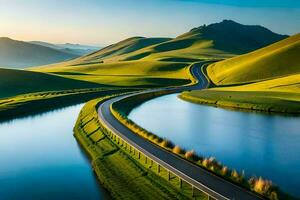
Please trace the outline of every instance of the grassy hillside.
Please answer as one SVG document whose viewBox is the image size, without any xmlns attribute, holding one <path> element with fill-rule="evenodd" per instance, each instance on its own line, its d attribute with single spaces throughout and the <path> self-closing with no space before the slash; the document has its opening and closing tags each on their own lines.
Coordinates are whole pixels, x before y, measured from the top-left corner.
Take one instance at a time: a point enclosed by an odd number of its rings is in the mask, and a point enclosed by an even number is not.
<svg viewBox="0 0 300 200">
<path fill-rule="evenodd" d="M 102 84 L 117 86 L 162 86 L 175 85 L 186 84 L 190 82 L 190 75 L 188 69 L 189 64 L 185 63 L 171 62 L 147 61 L 140 62 L 138 61 L 132 61 L 128 62 L 122 62 L 86 64 L 75 65 L 67 66 L 59 65 L 46 68 L 36 69 L 41 72 L 46 72 L 56 74 L 64 77 L 92 82 Z"/>
<path fill-rule="evenodd" d="M 16 95 L 28 93 L 39 92 L 43 91 L 66 90 L 84 88 L 92 88 L 104 86 L 98 84 L 75 80 L 64 78 L 59 76 L 42 73 L 37 72 L 23 71 L 25 70 L 4 69 L 0 68 L 0 99 L 6 97 L 14 96 Z"/>
<path fill-rule="evenodd" d="M 286 38 L 287 36 L 277 34 L 272 32 L 264 27 L 243 25 L 230 20 L 224 20 L 224 21 L 206 26 L 200 26 L 199 28 L 195 28 L 190 31 L 171 40 L 142 49 L 119 58 L 121 60 L 152 59 L 158 60 L 179 61 L 189 61 L 191 62 L 206 59 L 222 59 L 249 52 Z"/>
<path fill-rule="evenodd" d="M 124 55 L 149 46 L 160 43 L 170 40 L 170 38 L 152 38 L 136 37 L 132 37 L 106 47 L 98 51 L 84 57 L 80 58 L 80 61 L 88 61 L 86 62 L 92 61 L 94 62 L 95 60 L 107 62 L 112 61 L 118 61 L 114 58 L 117 56 Z"/>
<path fill-rule="evenodd" d="M 222 22 L 196 28 L 174 39 L 166 38 L 150 38 L 136 37 L 130 38 L 109 46 L 91 54 L 70 61 L 57 64 L 32 68 L 31 70 L 35 71 L 52 73 L 73 79 L 90 81 L 96 83 L 124 86 L 153 86 L 180 85 L 188 83 L 190 76 L 187 67 L 194 62 L 206 60 L 218 60 L 231 57 L 266 45 L 285 37 L 274 33 L 262 27 L 242 25 L 232 21 L 226 20 Z M 227 44 L 223 43 L 225 37 Z M 233 41 L 238 38 L 238 43 Z M 234 43 L 234 45 L 230 45 L 229 43 Z"/>
<path fill-rule="evenodd" d="M 251 53 L 240 56 L 210 65 L 207 70 L 209 77 L 212 81 L 217 86 L 213 88 L 200 91 L 185 92 L 180 96 L 184 99 L 198 103 L 203 103 L 226 107 L 240 108 L 273 112 L 279 112 L 300 113 L 300 61 L 299 57 L 300 53 L 300 34 L 297 34 L 267 47 L 258 50 Z M 223 87 L 217 87 L 221 85 Z"/>
<path fill-rule="evenodd" d="M 299 60 L 300 48 L 300 34 L 297 34 L 288 38 L 266 47 L 250 53 L 230 59 L 210 65 L 207 70 L 209 76 L 213 83 L 217 85 L 227 85 L 254 82 L 295 74 L 300 72 L 300 64 Z"/>
<path fill-rule="evenodd" d="M 291 75 L 290 75 L 272 79 L 255 83 L 238 86 L 232 87 L 224 87 L 216 88 L 214 89 L 219 90 L 226 91 L 224 90 L 237 91 L 264 91 L 279 92 L 300 93 L 300 73 L 296 73 Z"/>
<path fill-rule="evenodd" d="M 71 59 L 78 57 L 78 56 L 73 54 L 54 49 L 47 47 L 29 43 L 28 42 L 18 41 L 7 38 L 0 38 L 0 67 L 20 68 L 24 68 L 26 67 L 43 65 L 65 61 Z"/>
</svg>

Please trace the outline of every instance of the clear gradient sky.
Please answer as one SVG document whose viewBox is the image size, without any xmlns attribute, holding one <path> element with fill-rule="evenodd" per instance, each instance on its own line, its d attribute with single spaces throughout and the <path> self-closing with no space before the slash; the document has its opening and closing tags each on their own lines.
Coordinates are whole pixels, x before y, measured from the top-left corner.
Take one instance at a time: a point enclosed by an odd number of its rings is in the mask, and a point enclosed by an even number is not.
<svg viewBox="0 0 300 200">
<path fill-rule="evenodd" d="M 66 42 L 99 45 L 107 45 L 132 36 L 161 37 L 174 37 L 189 30 L 194 27 L 202 25 L 221 21 L 224 19 L 231 19 L 244 24 L 257 24 L 265 26 L 275 32 L 286 34 L 294 34 L 300 32 L 300 0 L 0 0 L 0 36 L 10 37 L 14 39 L 29 41 L 34 40 L 46 41 L 56 43 L 64 43 Z"/>
</svg>

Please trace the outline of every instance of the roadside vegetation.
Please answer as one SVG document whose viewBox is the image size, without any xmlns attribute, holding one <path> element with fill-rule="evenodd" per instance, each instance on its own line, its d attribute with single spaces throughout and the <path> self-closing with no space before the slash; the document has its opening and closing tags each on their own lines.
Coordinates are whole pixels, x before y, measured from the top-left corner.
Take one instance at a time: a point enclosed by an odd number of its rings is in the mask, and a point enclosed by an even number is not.
<svg viewBox="0 0 300 200">
<path fill-rule="evenodd" d="M 208 199 L 205 195 L 199 191 L 194 191 L 194 196 L 192 196 L 192 189 L 187 183 L 183 182 L 181 186 L 178 178 L 174 175 L 169 175 L 167 171 L 162 168 L 161 167 L 159 173 L 157 164 L 153 163 L 141 154 L 133 150 L 119 140 L 114 137 L 98 118 L 97 108 L 100 103 L 113 96 L 103 96 L 103 97 L 92 100 L 86 103 L 79 115 L 74 130 L 74 135 L 90 157 L 94 171 L 102 184 L 110 193 L 114 199 L 204 199 Z"/>
<path fill-rule="evenodd" d="M 218 161 L 213 157 L 206 158 L 196 153 L 195 151 L 182 148 L 178 145 L 176 145 L 170 140 L 166 138 L 162 138 L 153 133 L 148 131 L 136 124 L 131 120 L 127 116 L 131 110 L 142 102 L 155 97 L 163 94 L 155 92 L 153 93 L 144 95 L 144 94 L 124 99 L 117 102 L 113 103 L 111 107 L 111 111 L 116 118 L 135 133 L 153 143 L 164 149 L 181 157 L 205 169 L 210 171 L 215 174 L 247 189 L 253 191 L 270 199 L 280 199 L 279 197 L 280 193 L 277 187 L 273 185 L 271 181 L 263 179 L 262 177 L 247 177 L 244 171 L 240 172 L 229 168 Z"/>
</svg>

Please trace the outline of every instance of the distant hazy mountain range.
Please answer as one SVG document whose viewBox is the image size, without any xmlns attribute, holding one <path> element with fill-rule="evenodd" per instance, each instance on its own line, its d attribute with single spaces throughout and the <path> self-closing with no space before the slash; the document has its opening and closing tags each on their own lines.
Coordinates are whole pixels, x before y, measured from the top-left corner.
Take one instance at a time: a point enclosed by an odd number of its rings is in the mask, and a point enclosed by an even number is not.
<svg viewBox="0 0 300 200">
<path fill-rule="evenodd" d="M 0 67 L 17 68 L 24 68 L 28 67 L 44 65 L 54 63 L 65 61 L 87 54 L 100 49 L 100 47 L 96 47 L 76 44 L 54 44 L 43 42 L 38 41 L 30 42 L 19 41 L 15 40 L 5 37 L 0 37 Z"/>
<path fill-rule="evenodd" d="M 261 26 L 253 25 L 243 25 L 231 20 L 224 20 L 221 22 L 208 25 L 204 25 L 193 29 L 175 38 L 153 38 L 135 37 L 129 38 L 101 49 L 96 47 L 74 44 L 53 44 L 39 41 L 27 42 L 17 41 L 7 38 L 0 38 L 0 67 L 8 67 L 21 68 L 44 65 L 65 61 L 72 60 L 71 64 L 96 63 L 108 63 L 120 61 L 140 61 L 144 60 L 157 61 L 182 62 L 191 62 L 209 59 L 222 59 L 246 53 L 263 47 L 288 37 L 288 36 L 275 33 Z M 79 59 L 71 60 L 78 57 Z"/>
<path fill-rule="evenodd" d="M 76 44 L 67 43 L 63 44 L 55 44 L 39 41 L 31 41 L 30 43 L 39 45 L 55 49 L 60 50 L 64 52 L 73 54 L 81 56 L 96 51 L 100 49 L 100 47 L 86 45 Z"/>
</svg>

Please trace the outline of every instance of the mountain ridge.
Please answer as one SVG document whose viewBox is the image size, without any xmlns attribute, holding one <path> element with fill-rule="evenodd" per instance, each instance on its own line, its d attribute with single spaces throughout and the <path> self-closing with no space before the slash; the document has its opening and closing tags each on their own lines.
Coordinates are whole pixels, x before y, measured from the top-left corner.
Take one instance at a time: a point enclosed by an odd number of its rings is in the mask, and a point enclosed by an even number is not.
<svg viewBox="0 0 300 200">
<path fill-rule="evenodd" d="M 35 66 L 48 64 L 60 62 L 76 58 L 78 56 L 70 53 L 59 51 L 59 50 L 27 42 L 16 40 L 6 37 L 0 37 L 0 67 L 19 68 L 23 68 Z"/>
</svg>

